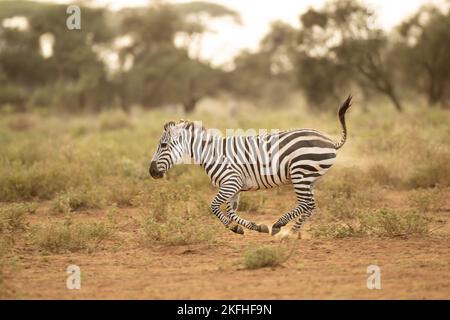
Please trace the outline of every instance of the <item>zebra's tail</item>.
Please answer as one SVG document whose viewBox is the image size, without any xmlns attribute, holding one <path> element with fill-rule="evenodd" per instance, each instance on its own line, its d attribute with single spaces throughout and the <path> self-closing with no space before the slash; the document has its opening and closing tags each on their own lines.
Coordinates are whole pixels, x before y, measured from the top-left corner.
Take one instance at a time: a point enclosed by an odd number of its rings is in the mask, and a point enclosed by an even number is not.
<svg viewBox="0 0 450 320">
<path fill-rule="evenodd" d="M 345 114 L 347 110 L 348 110 L 352 103 L 352 97 L 350 94 L 348 97 L 340 107 L 338 113 L 339 119 L 343 130 L 342 135 L 340 141 L 335 143 L 335 150 L 339 149 L 345 144 L 347 136 L 347 131 L 345 119 Z"/>
</svg>

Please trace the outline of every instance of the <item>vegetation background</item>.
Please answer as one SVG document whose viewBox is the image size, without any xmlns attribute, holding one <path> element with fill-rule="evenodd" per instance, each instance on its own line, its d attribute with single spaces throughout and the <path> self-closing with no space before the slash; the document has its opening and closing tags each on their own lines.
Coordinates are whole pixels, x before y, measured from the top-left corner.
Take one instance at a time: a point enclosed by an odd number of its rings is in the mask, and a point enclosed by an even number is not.
<svg viewBox="0 0 450 320">
<path fill-rule="evenodd" d="M 449 214 L 450 210 L 450 9 L 426 5 L 389 33 L 376 27 L 374 11 L 357 1 L 329 1 L 322 8 L 299 13 L 300 28 L 275 21 L 257 51 L 243 51 L 228 65 L 216 66 L 199 58 L 197 44 L 213 19 L 228 17 L 239 23 L 239 13 L 210 1 L 173 4 L 157 1 L 147 7 L 114 11 L 92 6 L 89 1 L 81 2 L 82 30 L 66 29 L 67 5 L 25 1 L 0 1 L 0 298 L 422 298 L 449 298 L 450 244 Z M 150 180 L 147 169 L 165 122 L 187 117 L 213 128 L 274 129 L 312 127 L 336 138 L 341 134 L 336 115 L 338 104 L 352 91 L 355 103 L 348 116 L 349 138 L 335 165 L 317 187 L 318 212 L 305 227 L 301 239 L 285 243 L 269 236 L 248 232 L 242 237 L 225 230 L 207 208 L 215 192 L 201 168 L 185 165 L 174 167 L 163 180 Z M 240 207 L 243 216 L 270 225 L 296 203 L 290 185 L 282 188 L 243 194 Z M 78 264 L 82 271 L 82 290 L 65 289 L 66 269 L 69 264 Z M 366 289 L 367 265 L 378 264 L 383 272 L 383 290 Z"/>
</svg>

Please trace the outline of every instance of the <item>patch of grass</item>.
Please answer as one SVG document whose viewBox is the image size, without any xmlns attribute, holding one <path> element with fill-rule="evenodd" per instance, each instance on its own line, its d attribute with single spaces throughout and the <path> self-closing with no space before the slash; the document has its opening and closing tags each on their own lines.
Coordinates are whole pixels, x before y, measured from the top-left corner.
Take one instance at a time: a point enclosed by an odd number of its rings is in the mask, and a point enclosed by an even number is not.
<svg viewBox="0 0 450 320">
<path fill-rule="evenodd" d="M 446 202 L 449 197 L 450 193 L 450 188 L 438 188 L 423 189 L 419 189 L 410 191 L 408 195 L 408 201 L 410 206 L 421 212 L 437 211 L 445 208 Z"/>
<path fill-rule="evenodd" d="M 260 209 L 264 207 L 265 199 L 266 198 L 260 195 L 251 197 L 246 197 L 248 196 L 247 194 L 243 197 L 241 194 L 238 209 L 240 211 L 244 211 L 255 212 L 260 211 Z"/>
<path fill-rule="evenodd" d="M 376 208 L 377 204 L 381 198 L 381 190 L 376 187 L 367 187 L 351 192 L 332 191 L 324 192 L 320 189 L 317 193 L 317 198 L 318 206 L 326 212 L 326 216 L 332 220 L 342 220 L 353 219 L 358 212 L 371 208 Z"/>
<path fill-rule="evenodd" d="M 20 114 L 15 116 L 8 121 L 8 128 L 12 131 L 26 131 L 30 130 L 35 127 L 36 123 L 32 115 L 28 114 Z"/>
<path fill-rule="evenodd" d="M 362 236 L 364 235 L 359 232 L 359 230 L 354 228 L 351 224 L 346 224 L 330 223 L 328 224 L 319 224 L 315 226 L 311 229 L 313 237 L 320 238 L 330 238 L 334 239 Z"/>
<path fill-rule="evenodd" d="M 10 204 L 0 208 L 0 234 L 11 233 L 25 229 L 25 219 L 27 215 L 35 212 L 37 208 L 35 204 L 19 203 L 14 204 Z"/>
<path fill-rule="evenodd" d="M 328 173 L 319 183 L 320 188 L 323 192 L 335 194 L 341 194 L 345 197 L 349 198 L 353 196 L 352 195 L 373 184 L 373 181 L 370 180 L 361 168 L 357 167 L 341 167 Z"/>
<path fill-rule="evenodd" d="M 102 197 L 102 191 L 98 189 L 79 189 L 77 190 L 72 190 L 65 192 L 61 194 L 52 201 L 50 208 L 50 212 L 55 213 L 67 213 L 75 211 L 79 211 L 91 209 L 96 209 L 101 208 L 105 205 L 104 200 Z"/>
<path fill-rule="evenodd" d="M 389 169 L 385 164 L 376 163 L 369 166 L 366 171 L 367 176 L 371 179 L 376 183 L 382 186 L 396 186 L 400 185 L 401 181 L 400 177 L 398 177 L 395 171 Z"/>
<path fill-rule="evenodd" d="M 26 219 L 27 215 L 35 213 L 37 206 L 33 204 L 25 203 L 17 203 L 13 204 L 8 204 L 0 207 L 0 270 L 2 258 L 5 254 L 9 252 L 12 246 L 16 241 L 17 237 L 25 230 L 27 226 Z"/>
<path fill-rule="evenodd" d="M 188 187 L 183 190 L 174 190 L 173 187 L 163 185 L 151 191 L 152 201 L 146 204 L 150 208 L 145 211 L 142 222 L 142 241 L 144 245 L 149 246 L 156 244 L 175 245 L 181 245 L 205 242 L 212 242 L 219 231 L 220 227 L 220 223 L 212 215 L 206 202 Z"/>
<path fill-rule="evenodd" d="M 347 223 L 338 223 L 320 224 L 313 226 L 311 230 L 314 237 L 321 238 L 336 238 L 359 237 L 393 237 L 406 235 L 425 234 L 429 232 L 429 225 L 430 219 L 414 212 L 397 212 L 385 209 L 380 210 L 368 213 L 358 214 L 354 221 Z"/>
<path fill-rule="evenodd" d="M 115 205 L 119 207 L 129 207 L 138 206 L 139 202 L 137 200 L 141 195 L 143 191 L 143 186 L 140 184 L 130 182 L 126 180 L 122 183 L 119 181 L 108 184 L 108 192 L 107 196 L 109 204 Z"/>
<path fill-rule="evenodd" d="M 154 217 L 150 216 L 146 216 L 143 221 L 143 244 L 149 246 L 156 244 L 173 245 L 185 245 L 197 243 L 210 242 L 214 241 L 215 232 L 213 227 L 206 225 L 206 222 L 196 217 L 192 217 L 169 216 L 163 221 L 159 221 Z"/>
<path fill-rule="evenodd" d="M 407 187 L 414 188 L 431 188 L 441 186 L 450 187 L 450 152 L 441 152 L 437 151 L 433 152 L 430 149 L 428 156 L 417 164 L 406 179 L 405 183 Z"/>
<path fill-rule="evenodd" d="M 82 250 L 92 250 L 96 248 L 105 240 L 111 237 L 113 233 L 113 228 L 111 225 L 101 222 L 73 222 L 70 218 L 63 222 L 51 224 L 43 224 L 36 226 L 30 230 L 30 238 L 32 243 L 38 248 L 46 252 L 58 253 L 67 251 L 74 252 Z"/>
<path fill-rule="evenodd" d="M 268 267 L 276 267 L 280 265 L 287 260 L 287 255 L 285 251 L 279 248 L 268 246 L 262 246 L 252 249 L 248 250 L 245 255 L 245 259 L 244 262 L 247 269 L 256 269 Z"/>
<path fill-rule="evenodd" d="M 132 128 L 133 126 L 132 122 L 130 118 L 127 114 L 120 110 L 114 110 L 108 111 L 102 113 L 100 117 L 100 130 L 105 131 L 119 130 L 123 129 Z"/>
</svg>

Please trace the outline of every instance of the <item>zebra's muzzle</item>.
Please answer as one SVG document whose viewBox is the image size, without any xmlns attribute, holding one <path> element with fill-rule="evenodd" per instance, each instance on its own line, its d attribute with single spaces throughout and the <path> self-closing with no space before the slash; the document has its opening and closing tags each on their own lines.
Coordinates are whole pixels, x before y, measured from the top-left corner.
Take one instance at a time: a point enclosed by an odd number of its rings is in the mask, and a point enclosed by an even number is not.
<svg viewBox="0 0 450 320">
<path fill-rule="evenodd" d="M 164 174 L 163 172 L 159 171 L 158 172 L 157 165 L 156 161 L 152 161 L 150 165 L 149 172 L 152 178 L 157 179 L 162 178 Z"/>
</svg>

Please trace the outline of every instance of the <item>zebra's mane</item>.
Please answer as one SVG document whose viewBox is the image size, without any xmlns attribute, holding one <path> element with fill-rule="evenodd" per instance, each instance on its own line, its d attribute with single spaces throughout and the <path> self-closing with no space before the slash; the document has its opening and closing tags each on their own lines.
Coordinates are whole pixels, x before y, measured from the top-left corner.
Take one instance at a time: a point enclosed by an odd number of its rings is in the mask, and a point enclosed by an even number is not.
<svg viewBox="0 0 450 320">
<path fill-rule="evenodd" d="M 167 122 L 164 126 L 164 131 L 168 132 L 167 131 L 174 127 L 186 129 L 195 131 L 196 130 L 206 131 L 206 129 L 202 124 L 201 126 L 197 123 L 192 121 L 181 119 L 178 122 L 172 121 Z"/>
</svg>

